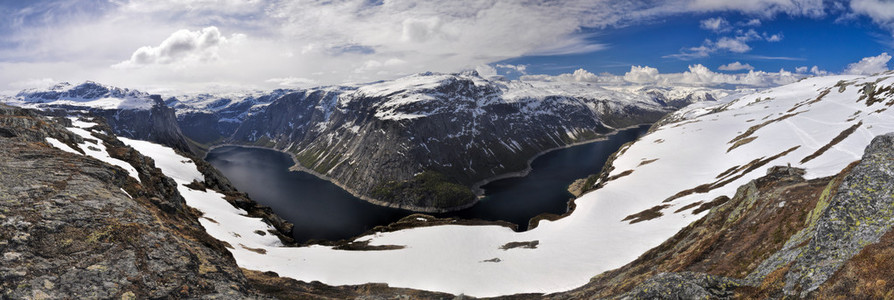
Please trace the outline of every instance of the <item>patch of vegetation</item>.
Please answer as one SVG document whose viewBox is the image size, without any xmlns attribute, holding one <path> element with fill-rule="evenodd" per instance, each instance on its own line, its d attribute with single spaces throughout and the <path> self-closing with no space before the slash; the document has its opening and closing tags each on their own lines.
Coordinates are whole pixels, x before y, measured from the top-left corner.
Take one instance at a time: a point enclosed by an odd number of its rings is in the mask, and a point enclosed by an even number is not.
<svg viewBox="0 0 894 300">
<path fill-rule="evenodd" d="M 532 240 L 534 241 L 514 242 L 510 242 L 505 244 L 500 247 L 500 249 L 505 251 L 506 250 L 517 248 L 530 249 L 536 249 L 539 244 L 539 240 Z"/>
<path fill-rule="evenodd" d="M 447 208 L 459 206 L 470 203 L 475 200 L 475 196 L 469 188 L 460 184 L 450 181 L 444 174 L 433 171 L 425 171 L 406 181 L 390 181 L 379 185 L 373 188 L 370 193 L 371 196 L 382 201 L 397 203 L 405 203 L 410 202 L 417 206 L 424 206 L 442 208 Z"/>
<path fill-rule="evenodd" d="M 657 218 L 663 216 L 662 210 L 670 206 L 668 203 L 663 205 L 658 205 L 635 214 L 630 215 L 624 218 L 622 221 L 631 221 L 628 223 L 632 224 Z"/>
<path fill-rule="evenodd" d="M 830 142 L 819 149 L 817 151 L 801 160 L 800 163 L 803 164 L 821 155 L 826 151 L 835 145 L 842 141 L 858 129 L 862 125 L 862 121 L 844 130 Z"/>
<path fill-rule="evenodd" d="M 727 153 L 741 146 L 749 143 L 758 138 L 756 137 L 749 137 L 736 141 L 727 151 Z"/>
<path fill-rule="evenodd" d="M 641 161 L 639 165 L 637 166 L 641 166 L 649 164 L 654 162 L 658 160 L 657 157 L 656 159 L 646 160 Z"/>
</svg>

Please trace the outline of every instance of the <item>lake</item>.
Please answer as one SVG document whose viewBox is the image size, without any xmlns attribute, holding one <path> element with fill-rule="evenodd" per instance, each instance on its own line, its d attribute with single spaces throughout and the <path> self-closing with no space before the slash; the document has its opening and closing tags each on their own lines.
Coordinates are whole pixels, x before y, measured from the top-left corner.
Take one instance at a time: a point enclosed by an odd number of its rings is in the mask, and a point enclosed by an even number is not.
<svg viewBox="0 0 894 300">
<path fill-rule="evenodd" d="M 288 171 L 293 162 L 289 155 L 274 150 L 235 146 L 225 146 L 214 149 L 207 154 L 206 160 L 221 171 L 237 189 L 248 194 L 254 201 L 272 208 L 274 212 L 295 225 L 293 235 L 297 241 L 302 242 L 312 239 L 335 240 L 351 238 L 379 225 L 389 224 L 413 213 L 409 211 L 375 205 L 359 199 L 332 183 L 305 172 Z M 566 212 L 568 200 L 574 197 L 567 191 L 567 186 L 577 179 L 599 172 L 608 157 L 624 144 L 645 134 L 649 126 L 644 126 L 623 130 L 603 141 L 584 144 L 549 152 L 532 161 L 532 170 L 527 176 L 497 180 L 482 187 L 485 191 L 485 197 L 474 206 L 467 209 L 449 213 L 433 214 L 438 217 L 457 217 L 467 219 L 501 220 L 519 224 L 519 230 L 526 230 L 529 219 L 543 213 L 562 214 Z"/>
</svg>

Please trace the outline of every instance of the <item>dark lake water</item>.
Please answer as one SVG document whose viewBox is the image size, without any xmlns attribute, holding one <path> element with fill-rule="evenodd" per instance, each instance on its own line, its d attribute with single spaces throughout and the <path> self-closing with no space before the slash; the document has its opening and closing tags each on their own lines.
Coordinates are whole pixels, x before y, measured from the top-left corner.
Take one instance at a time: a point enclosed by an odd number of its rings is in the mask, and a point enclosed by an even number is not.
<svg viewBox="0 0 894 300">
<path fill-rule="evenodd" d="M 275 213 L 295 224 L 293 237 L 300 242 L 312 239 L 335 240 L 350 238 L 379 225 L 387 225 L 414 212 L 374 205 L 359 199 L 335 185 L 307 173 L 287 170 L 293 163 L 289 155 L 274 150 L 233 146 L 227 146 L 213 149 L 205 159 L 220 170 L 239 190 L 247 193 L 254 200 L 273 209 Z M 529 219 L 542 213 L 563 214 L 566 210 L 568 200 L 573 197 L 567 190 L 568 185 L 575 180 L 599 172 L 608 157 L 625 143 L 636 139 L 648 130 L 648 125 L 621 131 L 605 140 L 553 151 L 539 157 L 532 162 L 532 170 L 527 176 L 498 180 L 483 186 L 485 197 L 474 206 L 460 211 L 434 215 L 440 217 L 458 217 L 467 219 L 502 220 L 518 224 L 520 230 L 526 230 Z"/>
</svg>

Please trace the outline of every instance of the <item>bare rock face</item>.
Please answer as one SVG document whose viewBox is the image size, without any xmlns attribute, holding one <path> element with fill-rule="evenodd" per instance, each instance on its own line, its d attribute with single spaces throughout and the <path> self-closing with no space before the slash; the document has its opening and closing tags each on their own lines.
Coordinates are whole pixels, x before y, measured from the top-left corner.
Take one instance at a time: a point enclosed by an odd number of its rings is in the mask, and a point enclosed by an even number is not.
<svg viewBox="0 0 894 300">
<path fill-rule="evenodd" d="M 544 151 L 598 138 L 624 127 L 653 122 L 675 109 L 650 98 L 622 101 L 610 92 L 590 96 L 544 95 L 509 98 L 506 87 L 470 74 L 422 74 L 412 79 L 425 83 L 398 88 L 390 86 L 381 91 L 366 87 L 299 91 L 284 95 L 260 110 L 248 115 L 225 142 L 274 148 L 293 154 L 300 168 L 330 179 L 354 194 L 373 203 L 419 211 L 436 212 L 465 208 L 474 203 L 473 187 L 484 180 L 508 173 L 526 170 L 529 159 Z M 207 115 L 181 115 L 181 123 L 201 124 Z"/>
<path fill-rule="evenodd" d="M 50 146 L 44 138 L 52 137 L 74 146 L 78 141 L 57 122 L 24 110 L 3 106 L 0 110 L 0 149 L 0 197 L 0 298 L 24 299 L 29 298 L 255 298 L 244 277 L 224 244 L 208 236 L 197 220 L 198 213 L 185 205 L 173 181 L 154 168 L 152 161 L 122 144 L 106 143 L 109 153 L 132 164 L 139 172 L 140 182 L 129 176 L 127 171 L 86 156 L 69 153 Z"/>
<path fill-rule="evenodd" d="M 589 298 L 637 299 L 754 298 L 779 298 L 788 297 L 824 299 L 837 297 L 879 299 L 893 296 L 894 281 L 889 280 L 894 274 L 894 233 L 891 229 L 894 221 L 894 133 L 876 137 L 866 149 L 861 160 L 852 164 L 835 176 L 805 180 L 805 170 L 782 166 L 770 167 L 766 175 L 740 187 L 732 198 L 722 197 L 708 203 L 710 211 L 705 217 L 694 222 L 663 243 L 627 265 L 596 276 L 587 285 L 571 291 L 549 295 L 533 295 L 529 298 L 547 297 L 552 299 Z"/>
</svg>

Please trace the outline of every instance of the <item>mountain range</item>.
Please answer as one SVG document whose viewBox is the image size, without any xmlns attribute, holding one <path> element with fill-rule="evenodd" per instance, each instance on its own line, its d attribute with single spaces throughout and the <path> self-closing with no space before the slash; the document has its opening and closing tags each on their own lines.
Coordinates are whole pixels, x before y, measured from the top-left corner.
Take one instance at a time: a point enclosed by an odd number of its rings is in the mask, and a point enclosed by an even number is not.
<svg viewBox="0 0 894 300">
<path fill-rule="evenodd" d="M 394 80 L 358 85 L 220 95 L 205 94 L 169 97 L 162 101 L 145 93 L 88 82 L 77 86 L 61 84 L 46 90 L 27 90 L 18 94 L 13 102 L 28 107 L 85 108 L 104 116 L 119 136 L 159 142 L 183 151 L 188 148 L 200 155 L 213 146 L 232 144 L 258 146 L 291 153 L 296 162 L 295 167 L 331 181 L 364 200 L 377 204 L 425 212 L 440 212 L 465 208 L 474 204 L 482 192 L 478 187 L 494 179 L 527 173 L 531 159 L 549 150 L 598 139 L 623 128 L 655 122 L 668 113 L 691 103 L 714 100 L 730 94 L 730 90 L 693 87 L 649 87 L 609 89 L 589 83 L 553 81 L 511 81 L 483 78 L 473 71 L 455 74 L 422 73 Z M 177 127 L 173 123 L 171 111 L 176 112 Z"/>
<path fill-rule="evenodd" d="M 813 77 L 788 85 L 755 92 L 692 88 L 622 87 L 608 88 L 573 82 L 533 82 L 489 80 L 473 74 L 425 74 L 373 84 L 254 94 L 235 99 L 214 96 L 160 97 L 93 83 L 27 91 L 5 102 L 43 111 L 3 107 L 0 135 L 7 150 L 0 164 L 5 187 L 0 192 L 2 202 L 4 296 L 103 295 L 110 297 L 192 297 L 229 295 L 233 297 L 407 297 L 441 299 L 446 297 L 565 298 L 824 298 L 845 297 L 888 298 L 892 296 L 894 179 L 892 172 L 894 117 L 894 74 Z M 419 214 L 337 245 L 289 246 L 287 225 L 239 193 L 195 155 L 214 145 L 235 144 L 269 147 L 294 154 L 297 164 L 384 205 L 438 210 L 462 207 L 462 198 L 419 197 L 414 178 L 443 180 L 443 189 L 467 197 L 477 182 L 526 168 L 525 162 L 540 151 L 589 140 L 627 126 L 654 122 L 648 134 L 616 151 L 600 174 L 595 174 L 564 216 L 532 221 L 533 229 L 521 233 L 499 225 L 468 226 Z M 65 279 L 86 277 L 118 282 L 109 286 Z M 205 140 L 184 133 L 201 131 L 212 128 Z M 442 151 L 470 152 L 459 160 Z M 380 174 L 356 173 L 346 165 Z M 412 162 L 396 162 L 400 155 Z M 376 184 L 352 182 L 370 179 Z"/>
</svg>

